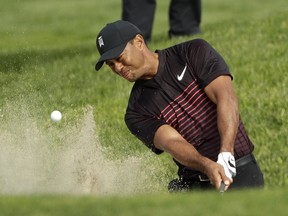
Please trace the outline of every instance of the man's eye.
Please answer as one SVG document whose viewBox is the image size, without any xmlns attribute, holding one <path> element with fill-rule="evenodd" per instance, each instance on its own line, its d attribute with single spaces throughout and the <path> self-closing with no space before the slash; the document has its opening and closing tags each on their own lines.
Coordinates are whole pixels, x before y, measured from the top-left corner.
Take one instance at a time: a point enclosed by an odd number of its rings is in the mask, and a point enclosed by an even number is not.
<svg viewBox="0 0 288 216">
<path fill-rule="evenodd" d="M 114 64 L 110 62 L 106 62 L 106 65 L 110 67 Z"/>
</svg>

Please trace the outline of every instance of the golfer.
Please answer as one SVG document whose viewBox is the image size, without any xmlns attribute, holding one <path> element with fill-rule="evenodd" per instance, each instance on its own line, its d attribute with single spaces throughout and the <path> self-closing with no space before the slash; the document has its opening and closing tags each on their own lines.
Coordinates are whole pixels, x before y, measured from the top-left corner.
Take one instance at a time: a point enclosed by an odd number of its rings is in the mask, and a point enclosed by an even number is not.
<svg viewBox="0 0 288 216">
<path fill-rule="evenodd" d="M 168 186 L 168 191 L 187 191 L 197 189 L 219 188 L 225 184 L 225 189 L 240 188 L 263 187 L 264 182 L 262 173 L 253 155 L 254 146 L 246 133 L 244 126 L 239 114 L 237 99 L 232 84 L 232 76 L 227 65 L 222 57 L 209 43 L 202 39 L 196 39 L 161 50 L 151 51 L 146 45 L 140 30 L 129 22 L 119 20 L 108 24 L 101 30 L 96 39 L 97 48 L 100 53 L 100 57 L 95 67 L 98 71 L 105 62 L 114 73 L 131 82 L 135 82 L 132 88 L 125 117 L 125 121 L 129 130 L 149 148 L 158 155 L 164 152 L 170 153 L 178 168 L 178 178 L 171 181 Z"/>
</svg>

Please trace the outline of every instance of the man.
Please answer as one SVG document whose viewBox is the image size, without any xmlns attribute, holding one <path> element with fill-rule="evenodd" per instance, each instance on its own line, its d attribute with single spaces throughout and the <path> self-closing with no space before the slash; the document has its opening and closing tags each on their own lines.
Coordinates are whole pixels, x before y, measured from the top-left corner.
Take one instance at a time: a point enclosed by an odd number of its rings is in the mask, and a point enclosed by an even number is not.
<svg viewBox="0 0 288 216">
<path fill-rule="evenodd" d="M 171 0 L 169 7 L 169 26 L 170 28 L 168 34 L 170 38 L 174 37 L 191 35 L 195 34 L 200 33 L 201 11 L 201 0 Z M 122 0 L 122 20 L 128 21 L 132 23 L 138 27 L 141 31 L 144 38 L 146 42 L 151 40 L 152 30 L 154 19 L 155 12 L 156 8 L 156 0 Z"/>
<path fill-rule="evenodd" d="M 126 124 L 132 133 L 142 141 L 148 147 L 157 154 L 164 152 L 171 154 L 175 162 L 179 167 L 178 171 L 179 179 L 172 180 L 168 186 L 169 191 L 188 190 L 199 188 L 205 189 L 214 187 L 218 189 L 224 185 L 224 190 L 231 188 L 260 187 L 264 185 L 263 175 L 252 153 L 254 148 L 247 134 L 239 116 L 237 99 L 232 86 L 232 77 L 224 60 L 207 42 L 201 39 L 197 39 L 182 43 L 166 49 L 153 52 L 148 49 L 139 29 L 131 23 L 120 20 L 106 25 L 100 32 L 96 40 L 98 50 L 101 56 L 94 69 L 99 70 L 104 62 L 117 74 L 129 81 L 135 83 L 132 89 L 125 117 Z"/>
</svg>

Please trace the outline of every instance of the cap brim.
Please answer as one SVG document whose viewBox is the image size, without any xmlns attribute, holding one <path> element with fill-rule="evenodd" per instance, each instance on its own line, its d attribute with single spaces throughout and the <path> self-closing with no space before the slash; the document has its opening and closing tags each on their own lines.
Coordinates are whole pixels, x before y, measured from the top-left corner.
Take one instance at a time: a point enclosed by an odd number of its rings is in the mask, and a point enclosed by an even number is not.
<svg viewBox="0 0 288 216">
<path fill-rule="evenodd" d="M 120 56 L 120 55 L 123 51 L 127 44 L 126 42 L 125 44 L 121 44 L 121 45 L 112 49 L 108 51 L 103 54 L 102 55 L 99 59 L 95 66 L 96 71 L 98 71 L 102 66 L 106 60 L 108 60 L 116 58 Z"/>
</svg>

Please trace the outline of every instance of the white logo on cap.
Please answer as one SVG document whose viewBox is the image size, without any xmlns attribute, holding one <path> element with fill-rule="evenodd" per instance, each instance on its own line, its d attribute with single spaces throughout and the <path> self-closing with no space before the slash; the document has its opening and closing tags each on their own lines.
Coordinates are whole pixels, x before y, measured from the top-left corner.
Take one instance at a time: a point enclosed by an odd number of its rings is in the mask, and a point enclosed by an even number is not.
<svg viewBox="0 0 288 216">
<path fill-rule="evenodd" d="M 104 46 L 104 42 L 102 36 L 101 36 L 99 37 L 98 38 L 98 42 L 100 49 L 102 45 L 103 46 Z"/>
</svg>

